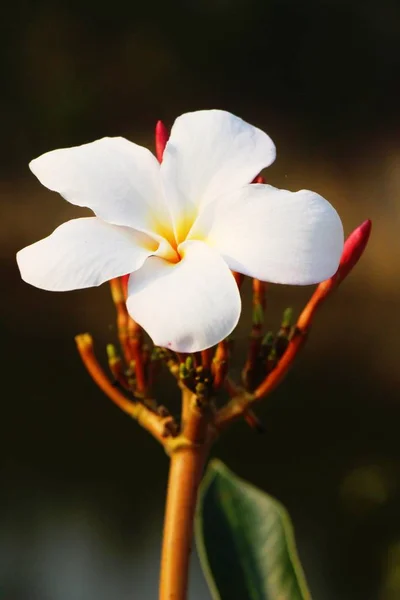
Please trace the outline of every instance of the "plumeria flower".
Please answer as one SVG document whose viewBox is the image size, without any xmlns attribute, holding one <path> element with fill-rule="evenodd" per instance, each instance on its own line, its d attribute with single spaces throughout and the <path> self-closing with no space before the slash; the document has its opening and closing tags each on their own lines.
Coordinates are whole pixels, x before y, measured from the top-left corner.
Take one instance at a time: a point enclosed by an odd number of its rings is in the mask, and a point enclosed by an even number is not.
<svg viewBox="0 0 400 600">
<path fill-rule="evenodd" d="M 44 186 L 59 193 L 72 204 L 90 208 L 96 216 L 71 220 L 61 225 L 48 237 L 20 251 L 17 258 L 22 277 L 27 282 L 44 290 L 63 291 L 97 286 L 113 278 L 129 274 L 127 307 L 130 314 L 148 333 L 155 344 L 183 352 L 194 352 L 213 346 L 232 332 L 238 321 L 241 309 L 240 295 L 232 270 L 261 280 L 284 284 L 306 285 L 322 281 L 336 273 L 343 246 L 343 231 L 340 219 L 334 208 L 321 196 L 308 190 L 293 192 L 262 184 L 251 184 L 254 178 L 275 160 L 275 146 L 267 134 L 229 113 L 221 110 L 205 110 L 182 115 L 174 122 L 161 165 L 150 151 L 123 138 L 105 138 L 81 146 L 48 152 L 30 163 L 30 168 Z"/>
</svg>

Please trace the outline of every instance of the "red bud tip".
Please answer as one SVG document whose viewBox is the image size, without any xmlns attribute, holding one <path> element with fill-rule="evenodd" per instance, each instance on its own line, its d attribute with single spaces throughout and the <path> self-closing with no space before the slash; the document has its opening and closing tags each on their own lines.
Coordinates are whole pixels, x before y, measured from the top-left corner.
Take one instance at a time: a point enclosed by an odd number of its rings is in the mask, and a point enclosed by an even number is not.
<svg viewBox="0 0 400 600">
<path fill-rule="evenodd" d="M 259 175 L 254 178 L 253 183 L 260 184 L 265 184 L 265 178 L 263 176 Z"/>
<path fill-rule="evenodd" d="M 156 125 L 155 132 L 155 140 L 156 156 L 159 162 L 162 162 L 163 155 L 165 147 L 169 138 L 169 131 L 161 120 L 159 120 Z"/>
<path fill-rule="evenodd" d="M 344 247 L 338 270 L 338 283 L 346 277 L 358 262 L 364 252 L 370 236 L 372 225 L 371 220 L 366 220 L 353 231 L 345 241 Z"/>
<path fill-rule="evenodd" d="M 370 236 L 372 225 L 371 220 L 366 220 L 353 231 L 345 241 L 343 250 L 338 269 L 335 275 L 319 284 L 304 312 L 307 323 L 311 321 L 312 317 L 319 303 L 327 297 L 349 274 L 362 256 L 368 242 Z"/>
</svg>

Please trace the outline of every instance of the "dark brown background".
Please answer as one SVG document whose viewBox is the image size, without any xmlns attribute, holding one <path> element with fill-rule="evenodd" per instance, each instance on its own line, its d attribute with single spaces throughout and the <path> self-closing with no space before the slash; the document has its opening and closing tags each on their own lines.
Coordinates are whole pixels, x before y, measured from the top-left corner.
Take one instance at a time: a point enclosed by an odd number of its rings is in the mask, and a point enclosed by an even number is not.
<svg viewBox="0 0 400 600">
<path fill-rule="evenodd" d="M 2 405 L 0 527 L 0 600 L 123 600 L 156 598 L 159 549 L 168 461 L 154 441 L 107 401 L 89 380 L 74 350 L 74 334 L 91 330 L 100 355 L 107 341 L 115 339 L 114 316 L 107 288 L 55 295 L 22 284 L 13 258 L 17 249 L 48 234 L 58 223 L 82 213 L 40 186 L 27 169 L 28 160 L 50 149 L 87 142 L 105 135 L 121 135 L 151 147 L 154 122 L 161 117 L 169 126 L 180 112 L 201 108 L 224 108 L 265 129 L 277 143 L 278 159 L 266 174 L 269 183 L 294 190 L 306 187 L 320 192 L 339 209 L 347 233 L 368 216 L 375 222 L 371 244 L 359 267 L 320 314 L 307 349 L 282 387 L 261 410 L 268 431 L 261 437 L 238 424 L 218 444 L 214 452 L 237 472 L 284 501 L 295 523 L 301 556 L 315 600 L 395 600 L 400 598 L 400 475 L 399 332 L 400 266 L 399 221 L 400 156 L 398 141 L 396 80 L 399 70 L 399 6 L 397 0 L 303 0 L 229 0 L 76 2 L 22 0 L 3 4 L 0 43 L 1 106 L 0 219 L 1 277 Z M 290 304 L 299 309 L 312 290 L 270 286 L 268 327 L 277 326 L 281 309 Z M 209 598 L 195 560 L 190 600 Z M 248 302 L 237 334 L 238 366 L 245 346 L 249 316 Z M 165 401 L 174 407 L 175 391 L 166 376 Z"/>
</svg>

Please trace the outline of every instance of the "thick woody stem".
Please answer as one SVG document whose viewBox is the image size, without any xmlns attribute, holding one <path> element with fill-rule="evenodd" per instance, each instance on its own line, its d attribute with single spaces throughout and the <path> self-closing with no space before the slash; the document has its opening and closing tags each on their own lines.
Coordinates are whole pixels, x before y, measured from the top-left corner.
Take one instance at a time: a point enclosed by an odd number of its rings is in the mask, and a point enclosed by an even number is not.
<svg viewBox="0 0 400 600">
<path fill-rule="evenodd" d="M 187 412 L 182 434 L 169 446 L 171 459 L 165 515 L 161 567 L 159 600 L 186 600 L 187 596 L 189 562 L 193 536 L 193 526 L 198 490 L 210 443 L 208 432 L 209 414 L 198 406 L 196 397 L 193 393 L 191 398 L 185 398 Z"/>
<path fill-rule="evenodd" d="M 141 426 L 149 431 L 159 442 L 165 446 L 173 424 L 173 418 L 169 416 L 167 417 L 161 417 L 149 409 L 140 402 L 128 400 L 110 381 L 104 372 L 97 360 L 94 353 L 92 337 L 88 334 L 82 334 L 75 337 L 78 350 L 82 360 L 87 370 L 99 388 L 122 410 L 136 420 Z"/>
<path fill-rule="evenodd" d="M 181 406 L 181 420 L 182 428 L 184 428 L 190 416 L 191 410 L 191 401 L 193 396 L 193 392 L 182 382 L 180 380 L 179 385 L 181 391 L 181 395 L 182 399 Z"/>
</svg>

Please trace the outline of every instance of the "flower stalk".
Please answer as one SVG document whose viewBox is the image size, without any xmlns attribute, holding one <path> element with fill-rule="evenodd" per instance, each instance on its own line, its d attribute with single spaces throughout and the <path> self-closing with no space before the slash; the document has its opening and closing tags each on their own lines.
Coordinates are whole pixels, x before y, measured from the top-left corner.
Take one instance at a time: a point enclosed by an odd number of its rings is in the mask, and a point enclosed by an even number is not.
<svg viewBox="0 0 400 600">
<path fill-rule="evenodd" d="M 162 416 L 151 410 L 142 402 L 127 399 L 111 382 L 101 367 L 94 353 L 93 340 L 89 333 L 76 336 L 75 340 L 79 354 L 88 372 L 99 388 L 121 409 L 135 420 L 163 445 L 165 445 L 167 437 L 170 435 L 175 425 L 174 420 L 170 415 L 166 416 Z"/>
<path fill-rule="evenodd" d="M 188 571 L 197 493 L 206 457 L 217 434 L 241 417 L 255 430 L 263 429 L 252 408 L 282 381 L 306 340 L 317 309 L 350 272 L 364 252 L 372 224 L 367 220 L 348 237 L 339 265 L 343 244 L 343 227 L 337 212 L 322 196 L 306 189 L 294 193 L 267 185 L 259 173 L 275 160 L 275 145 L 267 134 L 224 110 L 189 112 L 176 120 L 170 132 L 160 120 L 155 131 L 155 157 L 146 149 L 123 138 L 104 138 L 82 146 L 49 152 L 30 162 L 30 168 L 43 185 L 67 198 L 73 204 L 91 209 L 95 216 L 75 219 L 62 224 L 50 236 L 19 251 L 16 258 L 24 281 L 43 289 L 61 291 L 91 287 L 109 281 L 116 312 L 120 352 L 110 343 L 106 351 L 112 381 L 104 372 L 95 355 L 91 336 L 87 333 L 76 337 L 77 348 L 85 367 L 99 388 L 118 406 L 158 439 L 171 459 L 166 508 L 161 568 L 160 600 L 186 600 Z M 263 334 L 266 282 L 306 285 L 323 279 L 293 327 L 291 311 L 286 310 L 278 333 Z M 233 380 L 229 369 L 233 347 L 231 335 L 240 317 L 244 272 L 253 280 L 253 316 L 248 355 L 242 371 L 242 387 Z M 157 377 L 165 365 L 173 375 L 182 394 L 180 422 L 150 396 Z M 151 346 L 145 340 L 145 331 L 158 345 Z"/>
<path fill-rule="evenodd" d="M 166 503 L 160 577 L 159 600 L 187 600 L 189 564 L 193 533 L 193 524 L 198 490 L 204 466 L 211 446 L 216 437 L 233 422 L 242 418 L 256 431 L 263 432 L 263 426 L 253 411 L 253 407 L 274 390 L 286 375 L 305 343 L 317 310 L 349 273 L 359 260 L 367 244 L 371 228 L 371 221 L 366 221 L 351 234 L 346 241 L 337 273 L 327 280 L 319 284 L 293 327 L 291 309 L 284 310 L 281 326 L 276 335 L 270 332 L 263 335 L 266 287 L 260 280 L 253 280 L 253 318 L 249 352 L 243 372 L 244 389 L 229 375 L 229 364 L 232 351 L 232 338 L 223 339 L 216 347 L 190 354 L 176 352 L 155 346 L 151 352 L 144 342 L 143 331 L 129 316 L 126 309 L 126 278 L 118 278 L 110 281 L 112 298 L 116 307 L 118 334 L 125 362 L 111 343 L 107 347 L 108 361 L 115 383 L 111 382 L 95 358 L 92 336 L 85 334 L 76 337 L 78 350 L 87 370 L 101 390 L 121 409 L 135 419 L 161 443 L 170 458 L 170 469 Z M 159 406 L 147 395 L 164 364 L 172 374 L 181 390 L 181 416 L 179 425 L 164 406 Z M 226 394 L 230 397 L 220 408 L 216 408 L 218 396 Z M 133 395 L 129 400 L 122 390 Z M 240 286 L 244 277 L 237 278 L 237 282 Z"/>
<path fill-rule="evenodd" d="M 212 416 L 209 406 L 200 404 L 195 394 L 189 394 L 183 390 L 184 397 L 182 404 L 185 413 L 181 435 L 176 438 L 170 448 L 171 460 L 165 514 L 162 551 L 159 600 L 186 600 L 187 596 L 189 565 L 193 534 L 193 524 L 198 490 L 203 470 L 212 440 L 210 425 Z"/>
</svg>

